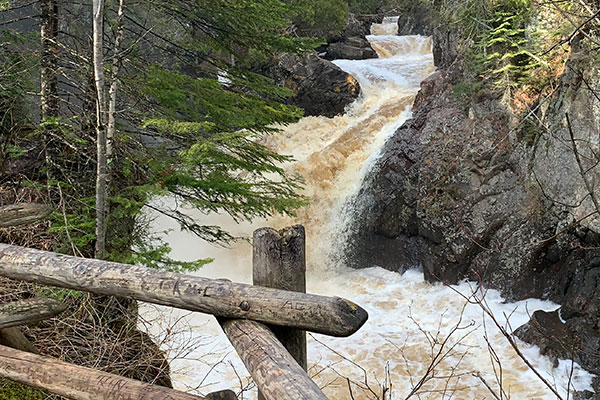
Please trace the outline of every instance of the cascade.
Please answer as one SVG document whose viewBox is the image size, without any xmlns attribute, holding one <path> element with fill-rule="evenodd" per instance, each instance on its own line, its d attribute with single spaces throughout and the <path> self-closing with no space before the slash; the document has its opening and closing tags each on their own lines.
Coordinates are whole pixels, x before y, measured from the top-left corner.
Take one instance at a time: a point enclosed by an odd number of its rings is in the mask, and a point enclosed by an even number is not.
<svg viewBox="0 0 600 400">
<path fill-rule="evenodd" d="M 363 94 L 343 115 L 334 118 L 306 117 L 265 140 L 265 144 L 283 154 L 292 154 L 296 161 L 287 166 L 290 171 L 302 173 L 306 179 L 305 193 L 312 202 L 294 218 L 279 217 L 238 224 L 226 215 L 190 213 L 203 224 L 220 225 L 237 236 L 250 237 L 254 229 L 264 226 L 281 227 L 297 223 L 305 224 L 307 234 L 307 288 L 310 293 L 342 296 L 358 303 L 369 312 L 370 318 L 364 327 L 350 338 L 332 338 L 319 335 L 308 335 L 309 373 L 331 399 L 375 399 L 382 391 L 382 384 L 393 387 L 383 399 L 405 399 L 435 360 L 435 375 L 423 383 L 420 399 L 459 399 L 492 398 L 487 385 L 498 393 L 498 387 L 520 399 L 554 399 L 551 394 L 515 354 L 499 331 L 476 305 L 468 304 L 456 291 L 468 294 L 473 288 L 466 282 L 452 288 L 425 283 L 421 272 L 413 270 L 400 274 L 377 268 L 354 270 L 345 267 L 334 245 L 344 240 L 343 229 L 352 214 L 345 201 L 358 191 L 362 180 L 374 163 L 387 139 L 410 117 L 410 110 L 421 81 L 434 71 L 430 38 L 419 36 L 397 36 L 397 16 L 373 25 L 369 41 L 380 57 L 368 60 L 336 60 L 336 64 L 359 80 Z M 243 399 L 256 399 L 256 392 L 243 365 L 212 317 L 144 304 L 141 311 L 149 331 L 161 344 L 172 361 L 172 377 L 177 388 L 205 393 L 221 389 L 243 390 Z M 182 260 L 211 257 L 216 260 L 196 273 L 211 278 L 225 278 L 240 282 L 251 283 L 251 245 L 242 241 L 229 248 L 214 247 L 177 228 L 173 221 L 157 216 L 153 226 L 156 232 L 172 230 L 164 237 L 173 249 L 171 257 Z M 576 365 L 571 376 L 570 362 L 560 361 L 556 367 L 533 346 L 522 344 L 522 350 L 537 368 L 564 394 L 569 384 L 581 390 L 590 388 L 591 377 Z M 512 329 L 528 321 L 528 315 L 537 309 L 554 310 L 558 305 L 534 299 L 510 304 L 505 303 L 497 292 L 491 290 L 486 293 L 487 303 L 505 324 L 504 315 L 509 316 Z M 434 358 L 445 340 L 442 359 Z M 495 356 L 501 361 L 502 374 L 497 364 L 492 361 Z M 171 327 L 167 336 L 158 337 L 167 327 Z M 169 198 L 158 200 L 170 204 Z"/>
</svg>

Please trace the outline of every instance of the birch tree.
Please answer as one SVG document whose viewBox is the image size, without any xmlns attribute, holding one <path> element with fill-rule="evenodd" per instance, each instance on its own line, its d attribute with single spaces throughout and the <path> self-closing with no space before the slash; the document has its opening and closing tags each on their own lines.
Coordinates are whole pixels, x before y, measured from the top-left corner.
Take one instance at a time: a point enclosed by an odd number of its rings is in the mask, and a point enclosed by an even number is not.
<svg viewBox="0 0 600 400">
<path fill-rule="evenodd" d="M 118 82 L 118 75 L 120 67 L 121 57 L 120 51 L 123 33 L 124 0 L 120 0 L 117 21 L 117 26 L 112 61 L 112 72 L 107 100 L 105 93 L 104 59 L 103 50 L 104 46 L 103 37 L 104 0 L 93 0 L 93 66 L 96 91 L 97 114 L 96 127 L 97 154 L 96 189 L 96 233 L 95 258 L 104 258 L 106 250 L 107 215 L 109 210 L 110 165 L 113 152 L 113 145 L 116 122 L 115 118 Z"/>
<path fill-rule="evenodd" d="M 40 78 L 41 96 L 41 115 L 42 121 L 49 117 L 57 117 L 59 105 L 58 100 L 58 50 L 57 46 L 58 24 L 58 6 L 56 0 L 42 0 L 40 4 L 40 9 L 41 27 L 40 31 L 42 55 L 41 60 Z"/>
<path fill-rule="evenodd" d="M 96 231 L 95 258 L 103 258 L 105 254 L 105 244 L 107 205 L 107 136 L 105 123 L 106 119 L 106 104 L 104 90 L 105 79 L 104 74 L 103 37 L 103 20 L 104 0 L 93 0 L 93 66 L 96 91 L 96 130 L 97 152 L 96 187 Z"/>
</svg>

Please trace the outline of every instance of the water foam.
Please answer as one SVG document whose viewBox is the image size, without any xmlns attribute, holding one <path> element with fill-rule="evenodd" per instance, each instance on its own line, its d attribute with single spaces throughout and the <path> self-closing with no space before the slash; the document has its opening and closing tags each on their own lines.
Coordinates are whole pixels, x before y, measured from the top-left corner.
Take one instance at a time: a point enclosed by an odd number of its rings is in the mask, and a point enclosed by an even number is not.
<svg viewBox="0 0 600 400">
<path fill-rule="evenodd" d="M 376 161 L 385 142 L 410 115 L 410 108 L 421 81 L 433 71 L 430 39 L 418 36 L 401 37 L 392 35 L 396 21 L 392 18 L 373 28 L 372 33 L 382 35 L 368 37 L 381 58 L 355 61 L 337 60 L 336 64 L 358 78 L 364 93 L 343 116 L 333 118 L 307 117 L 271 137 L 264 143 L 280 152 L 293 155 L 298 161 L 288 166 L 289 170 L 302 173 L 307 179 L 306 193 L 313 201 L 294 218 L 275 218 L 240 224 L 223 215 L 205 215 L 193 210 L 187 211 L 201 223 L 219 225 L 239 236 L 250 236 L 253 230 L 262 226 L 280 227 L 300 222 L 307 228 L 308 292 L 346 297 L 366 308 L 370 316 L 366 325 L 351 338 L 331 338 L 318 335 L 310 336 L 308 353 L 310 373 L 331 399 L 373 399 L 381 390 L 381 383 L 387 379 L 394 385 L 390 399 L 405 398 L 430 364 L 432 353 L 461 320 L 461 329 L 453 334 L 446 344 L 453 349 L 436 369 L 437 377 L 429 380 L 422 388 L 421 399 L 471 399 L 492 397 L 481 379 L 497 391 L 498 385 L 486 339 L 502 361 L 503 373 L 502 388 L 520 399 L 553 399 L 551 393 L 535 378 L 477 306 L 470 305 L 454 291 L 466 293 L 472 290 L 466 282 L 453 288 L 425 283 L 421 272 L 409 271 L 402 275 L 377 268 L 352 270 L 338 264 L 333 245 L 352 215 L 352 210 L 347 209 L 347 199 L 357 192 L 364 177 Z M 212 317 L 163 307 L 143 306 L 142 313 L 150 322 L 148 331 L 163 344 L 171 359 L 173 381 L 177 388 L 201 393 L 228 388 L 241 391 L 243 399 L 254 399 L 257 395 L 246 370 Z M 251 245 L 246 242 L 235 243 L 230 249 L 214 247 L 177 228 L 174 222 L 159 215 L 155 221 L 156 231 L 173 230 L 165 237 L 173 248 L 172 257 L 183 260 L 210 257 L 217 259 L 197 274 L 212 278 L 226 278 L 239 282 L 251 283 Z M 527 315 L 537 309 L 552 310 L 557 305 L 537 300 L 508 304 L 495 291 L 488 291 L 487 300 L 497 316 L 508 315 L 513 328 L 529 320 Z M 563 393 L 568 385 L 570 363 L 562 362 L 554 369 L 550 360 L 540 355 L 536 347 L 522 344 L 522 351 Z M 590 375 L 575 367 L 572 384 L 579 390 L 590 389 Z"/>
</svg>

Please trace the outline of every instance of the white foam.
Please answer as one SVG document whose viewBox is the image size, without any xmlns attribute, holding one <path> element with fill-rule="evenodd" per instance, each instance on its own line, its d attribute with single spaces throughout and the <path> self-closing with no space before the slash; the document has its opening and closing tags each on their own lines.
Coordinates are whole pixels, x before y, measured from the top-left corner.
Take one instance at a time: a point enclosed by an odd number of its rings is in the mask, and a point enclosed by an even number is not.
<svg viewBox="0 0 600 400">
<path fill-rule="evenodd" d="M 250 236 L 254 229 L 263 226 L 279 227 L 302 222 L 307 230 L 308 292 L 346 297 L 361 305 L 369 312 L 369 320 L 362 329 L 350 338 L 332 338 L 316 335 L 310 337 L 308 353 L 310 373 L 331 399 L 351 399 L 346 378 L 352 380 L 353 399 L 372 399 L 373 394 L 359 387 L 366 380 L 376 392 L 385 378 L 386 364 L 394 388 L 390 399 L 404 399 L 431 361 L 432 341 L 435 351 L 460 319 L 464 328 L 454 333 L 447 343 L 454 348 L 437 368 L 437 376 L 453 375 L 451 379 L 432 379 L 422 389 L 431 391 L 422 395 L 421 399 L 439 399 L 445 386 L 447 394 L 454 387 L 454 399 L 492 398 L 477 373 L 497 391 L 498 384 L 486 342 L 486 338 L 503 364 L 503 389 L 519 399 L 554 399 L 551 394 L 515 354 L 499 331 L 476 305 L 469 305 L 456 291 L 468 294 L 472 289 L 466 282 L 452 288 L 425 283 L 421 272 L 411 270 L 401 275 L 378 268 L 351 270 L 337 263 L 333 238 L 343 239 L 343 229 L 353 215 L 345 202 L 358 191 L 363 178 L 377 160 L 386 141 L 410 115 L 410 107 L 421 81 L 433 71 L 430 39 L 417 36 L 401 37 L 388 35 L 368 38 L 383 58 L 357 61 L 337 60 L 336 64 L 356 77 L 363 88 L 363 96 L 350 107 L 348 114 L 334 118 L 308 117 L 268 138 L 264 143 L 281 153 L 293 154 L 299 160 L 286 168 L 303 174 L 307 180 L 306 192 L 313 202 L 294 219 L 278 217 L 239 225 L 226 215 L 204 214 L 187 210 L 199 223 L 221 226 L 239 236 Z M 256 395 L 247 372 L 212 317 L 163 307 L 141 306 L 141 313 L 152 322 L 147 329 L 161 342 L 171 358 L 173 382 L 177 388 L 202 393 L 228 388 L 243 392 L 243 399 L 253 399 Z M 159 215 L 155 222 L 155 231 L 173 229 L 165 238 L 173 248 L 172 257 L 183 260 L 212 257 L 217 260 L 199 271 L 198 275 L 251 283 L 251 245 L 246 242 L 235 243 L 230 250 L 213 246 L 177 228 L 173 222 Z M 488 290 L 486 299 L 493 312 L 505 323 L 504 315 L 510 315 L 509 322 L 515 328 L 528 320 L 528 314 L 538 309 L 553 310 L 557 305 L 539 300 L 529 300 L 512 304 L 504 303 L 498 292 Z M 562 392 L 566 391 L 571 363 L 562 360 L 557 368 L 533 346 L 521 344 L 523 352 L 542 373 Z M 575 365 L 573 384 L 579 390 L 590 389 L 591 376 Z M 395 22 L 387 19 L 385 28 L 391 30 Z"/>
</svg>

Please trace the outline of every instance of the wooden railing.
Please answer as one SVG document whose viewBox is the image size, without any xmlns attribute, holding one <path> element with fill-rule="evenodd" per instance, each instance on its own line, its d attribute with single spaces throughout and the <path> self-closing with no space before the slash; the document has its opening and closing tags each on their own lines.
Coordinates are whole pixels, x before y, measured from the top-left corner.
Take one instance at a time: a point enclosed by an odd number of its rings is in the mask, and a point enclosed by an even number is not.
<svg viewBox="0 0 600 400">
<path fill-rule="evenodd" d="M 369 317 L 365 310 L 348 300 L 305 293 L 305 246 L 304 229 L 299 225 L 279 231 L 267 228 L 257 230 L 254 234 L 253 253 L 253 273 L 255 286 L 155 270 L 142 267 L 70 256 L 0 243 L 0 276 L 29 282 L 85 291 L 90 293 L 122 297 L 214 315 L 255 381 L 261 398 L 269 400 L 328 399 L 306 373 L 306 331 L 335 336 L 348 336 L 357 331 Z M 34 354 L 16 326 L 54 316 L 64 310 L 64 306 L 51 299 L 38 299 L 0 306 L 0 342 L 9 346 L 0 346 L 0 376 L 73 399 L 235 399 L 232 391 L 215 393 L 202 397 L 121 377 Z"/>
</svg>

